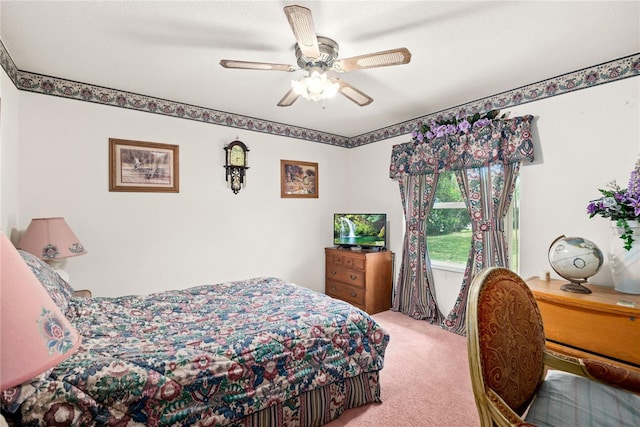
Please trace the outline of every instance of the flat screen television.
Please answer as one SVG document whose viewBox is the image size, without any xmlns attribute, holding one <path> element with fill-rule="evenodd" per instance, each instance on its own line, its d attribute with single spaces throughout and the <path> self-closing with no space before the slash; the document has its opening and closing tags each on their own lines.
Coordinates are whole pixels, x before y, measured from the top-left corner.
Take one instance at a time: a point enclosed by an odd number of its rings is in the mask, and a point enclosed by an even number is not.
<svg viewBox="0 0 640 427">
<path fill-rule="evenodd" d="M 386 220 L 386 214 L 378 213 L 334 213 L 334 245 L 338 247 L 350 247 L 359 246 L 365 249 L 380 250 L 385 250 L 387 245 Z"/>
</svg>

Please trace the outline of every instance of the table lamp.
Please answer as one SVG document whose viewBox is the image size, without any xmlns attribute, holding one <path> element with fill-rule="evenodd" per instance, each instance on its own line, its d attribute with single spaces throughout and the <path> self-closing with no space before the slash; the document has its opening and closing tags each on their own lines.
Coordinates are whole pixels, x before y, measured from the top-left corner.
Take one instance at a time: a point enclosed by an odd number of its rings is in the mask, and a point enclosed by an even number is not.
<svg viewBox="0 0 640 427">
<path fill-rule="evenodd" d="M 63 217 L 54 217 L 50 218 L 33 218 L 31 222 L 20 240 L 18 247 L 36 256 L 50 264 L 63 279 L 68 282 L 68 274 L 60 268 L 62 259 L 84 254 L 86 251 L 66 222 Z"/>
<path fill-rule="evenodd" d="M 55 366 L 72 355 L 80 345 L 80 336 L 59 309 L 6 236 L 0 231 L 0 392 L 8 389 L 31 379 Z"/>
</svg>

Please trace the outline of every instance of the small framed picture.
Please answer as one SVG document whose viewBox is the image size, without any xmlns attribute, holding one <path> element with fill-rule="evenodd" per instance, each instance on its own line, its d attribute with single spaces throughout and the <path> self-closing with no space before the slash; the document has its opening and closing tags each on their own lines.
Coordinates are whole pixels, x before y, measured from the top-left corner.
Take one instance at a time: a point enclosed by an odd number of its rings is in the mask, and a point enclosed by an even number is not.
<svg viewBox="0 0 640 427">
<path fill-rule="evenodd" d="M 318 198 L 318 163 L 289 160 L 281 160 L 281 198 Z"/>
<path fill-rule="evenodd" d="M 179 192 L 179 147 L 174 145 L 109 138 L 109 191 L 118 192 Z"/>
</svg>

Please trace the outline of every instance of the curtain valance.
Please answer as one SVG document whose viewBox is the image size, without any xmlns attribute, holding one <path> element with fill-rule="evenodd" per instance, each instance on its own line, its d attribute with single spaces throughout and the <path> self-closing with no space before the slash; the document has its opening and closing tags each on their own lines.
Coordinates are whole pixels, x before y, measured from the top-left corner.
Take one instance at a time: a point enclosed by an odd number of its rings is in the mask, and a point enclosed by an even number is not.
<svg viewBox="0 0 640 427">
<path fill-rule="evenodd" d="M 534 157 L 531 129 L 532 115 L 527 115 L 508 119 L 495 119 L 485 126 L 471 129 L 468 133 L 441 136 L 422 142 L 414 141 L 393 146 L 390 167 L 390 175 L 392 179 L 398 180 L 404 175 L 421 175 L 448 170 L 455 170 L 486 166 L 493 163 L 513 163 L 528 159 L 532 161 Z"/>
</svg>

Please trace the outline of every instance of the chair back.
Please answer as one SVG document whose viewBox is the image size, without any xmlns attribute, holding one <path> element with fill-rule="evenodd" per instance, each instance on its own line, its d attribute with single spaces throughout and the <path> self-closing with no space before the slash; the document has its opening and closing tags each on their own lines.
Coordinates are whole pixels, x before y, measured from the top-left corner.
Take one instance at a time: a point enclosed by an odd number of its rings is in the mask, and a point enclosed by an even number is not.
<svg viewBox="0 0 640 427">
<path fill-rule="evenodd" d="M 523 280 L 516 274 L 506 268 L 490 267 L 482 270 L 473 280 L 469 290 L 466 319 L 468 351 L 473 390 L 482 425 L 494 425 L 492 413 L 498 407 L 506 405 L 516 414 L 521 415 L 529 405 L 544 377 L 543 355 L 545 344 L 545 340 L 541 315 L 531 291 Z M 486 405 L 489 400 L 493 405 Z"/>
</svg>

